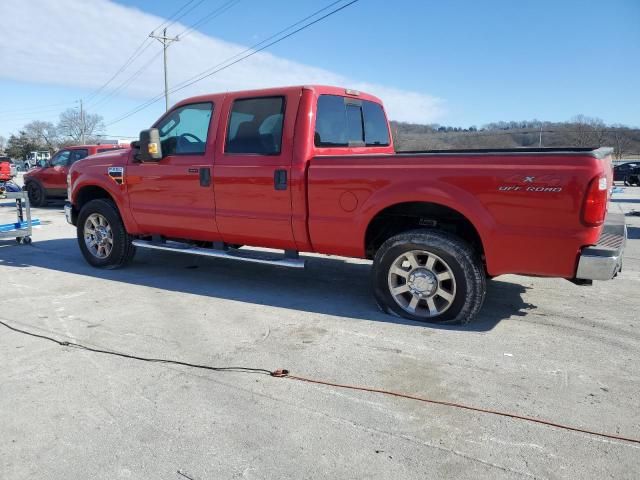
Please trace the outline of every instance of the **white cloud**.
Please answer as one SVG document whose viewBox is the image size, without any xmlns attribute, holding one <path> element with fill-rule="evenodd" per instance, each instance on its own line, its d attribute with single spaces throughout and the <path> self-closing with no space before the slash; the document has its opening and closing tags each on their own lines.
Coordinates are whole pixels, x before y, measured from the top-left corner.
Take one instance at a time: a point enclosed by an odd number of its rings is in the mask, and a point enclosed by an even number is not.
<svg viewBox="0 0 640 480">
<path fill-rule="evenodd" d="M 149 32 L 163 22 L 162 18 L 104 0 L 1 0 L 0 5 L 0 17 L 2 24 L 0 47 L 0 77 L 49 84 L 95 89 L 102 85 L 124 62 Z M 444 115 L 444 101 L 426 94 L 398 89 L 346 77 L 337 73 L 284 59 L 266 52 L 261 52 L 172 96 L 172 102 L 191 95 L 222 91 L 273 86 L 320 83 L 350 87 L 373 93 L 383 99 L 391 118 L 403 121 L 426 123 L 439 120 Z M 245 46 L 234 44 L 195 32 L 171 47 L 169 76 L 172 84 L 185 80 L 243 50 Z M 142 76 L 123 89 L 122 93 L 143 100 L 160 93 L 163 89 L 161 63 L 160 58 L 153 62 Z M 108 87 L 117 86 L 160 51 L 160 45 L 152 45 L 141 57 Z M 185 26 L 173 25 L 172 32 L 181 32 Z"/>
</svg>

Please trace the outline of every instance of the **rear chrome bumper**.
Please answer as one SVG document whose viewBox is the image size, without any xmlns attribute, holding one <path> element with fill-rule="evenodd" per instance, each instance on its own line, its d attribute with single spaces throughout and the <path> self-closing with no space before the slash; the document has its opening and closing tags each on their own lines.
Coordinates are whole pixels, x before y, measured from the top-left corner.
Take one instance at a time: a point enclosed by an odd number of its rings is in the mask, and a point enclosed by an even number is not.
<svg viewBox="0 0 640 480">
<path fill-rule="evenodd" d="M 596 245 L 583 248 L 579 258 L 576 274 L 576 279 L 583 280 L 608 280 L 613 279 L 622 268 L 623 254 L 627 236 L 627 229 L 624 215 L 621 210 L 618 212 L 609 212 L 601 235 Z"/>
</svg>

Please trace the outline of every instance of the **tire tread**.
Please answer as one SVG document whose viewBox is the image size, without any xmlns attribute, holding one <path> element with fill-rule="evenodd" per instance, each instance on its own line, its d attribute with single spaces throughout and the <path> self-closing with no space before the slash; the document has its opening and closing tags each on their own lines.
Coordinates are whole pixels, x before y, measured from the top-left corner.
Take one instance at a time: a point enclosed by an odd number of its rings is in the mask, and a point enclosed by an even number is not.
<svg viewBox="0 0 640 480">
<path fill-rule="evenodd" d="M 405 232 L 394 236 L 385 241 L 376 253 L 373 266 L 372 277 L 375 298 L 379 307 L 387 313 L 419 321 L 443 324 L 468 324 L 477 316 L 483 305 L 486 293 L 486 276 L 483 264 L 478 254 L 466 241 L 451 233 L 430 229 L 420 229 Z M 465 274 L 467 296 L 462 306 L 457 312 L 445 312 L 442 317 L 436 317 L 432 320 L 411 315 L 397 306 L 393 300 L 388 300 L 385 290 L 388 290 L 386 277 L 388 272 L 381 270 L 384 257 L 391 249 L 410 245 L 421 245 L 427 250 L 432 247 L 448 253 L 459 265 Z M 457 283 L 461 280 L 457 278 Z"/>
</svg>

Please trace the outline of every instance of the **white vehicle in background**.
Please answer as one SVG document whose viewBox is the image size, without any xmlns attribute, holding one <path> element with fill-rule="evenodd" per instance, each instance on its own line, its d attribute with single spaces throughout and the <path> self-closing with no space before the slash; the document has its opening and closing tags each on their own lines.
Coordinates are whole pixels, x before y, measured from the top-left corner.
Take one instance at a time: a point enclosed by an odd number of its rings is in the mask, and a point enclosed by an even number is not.
<svg viewBox="0 0 640 480">
<path fill-rule="evenodd" d="M 27 170 L 33 168 L 37 166 L 42 165 L 42 162 L 48 162 L 51 158 L 50 151 L 31 151 L 26 157 L 25 162 L 25 166 Z"/>
</svg>

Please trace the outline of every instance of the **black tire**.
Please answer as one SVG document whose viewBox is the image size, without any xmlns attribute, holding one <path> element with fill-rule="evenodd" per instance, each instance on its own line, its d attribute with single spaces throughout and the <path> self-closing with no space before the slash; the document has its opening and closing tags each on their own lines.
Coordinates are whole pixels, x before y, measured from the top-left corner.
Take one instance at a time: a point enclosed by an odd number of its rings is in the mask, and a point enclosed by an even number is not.
<svg viewBox="0 0 640 480">
<path fill-rule="evenodd" d="M 455 235 L 436 230 L 423 229 L 403 233 L 390 238 L 382 245 L 375 255 L 372 273 L 373 290 L 377 304 L 384 312 L 417 321 L 442 324 L 467 324 L 477 316 L 483 304 L 486 292 L 486 274 L 480 257 L 467 243 Z M 446 267 L 444 271 L 452 273 L 453 278 L 448 285 L 454 285 L 453 299 L 448 301 L 439 297 L 437 292 L 422 292 L 436 302 L 448 304 L 440 313 L 429 316 L 426 297 L 418 300 L 419 313 L 410 313 L 397 302 L 391 292 L 391 278 L 390 269 L 406 254 L 415 251 L 425 252 L 437 258 L 435 266 Z M 435 289 L 441 290 L 438 279 L 434 278 L 435 283 L 426 283 Z M 396 296 L 411 299 L 413 295 L 410 291 Z M 410 272 L 417 272 L 408 266 Z M 405 282 L 409 284 L 409 276 Z M 423 269 L 427 268 L 418 264 Z"/>
<path fill-rule="evenodd" d="M 77 236 L 80 249 L 86 261 L 91 265 L 98 268 L 113 269 L 122 267 L 131 262 L 135 254 L 135 248 L 132 243 L 133 238 L 126 230 L 117 208 L 112 201 L 103 199 L 97 199 L 89 202 L 83 206 L 78 216 L 77 227 Z M 111 251 L 106 257 L 100 258 L 90 251 L 85 241 L 84 234 L 85 223 L 89 217 L 94 214 L 98 214 L 104 217 L 108 222 L 111 228 L 113 241 Z"/>
<path fill-rule="evenodd" d="M 26 183 L 25 189 L 26 188 L 31 206 L 38 207 L 44 207 L 47 203 L 47 197 L 45 189 L 38 183 L 34 181 Z"/>
</svg>

